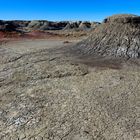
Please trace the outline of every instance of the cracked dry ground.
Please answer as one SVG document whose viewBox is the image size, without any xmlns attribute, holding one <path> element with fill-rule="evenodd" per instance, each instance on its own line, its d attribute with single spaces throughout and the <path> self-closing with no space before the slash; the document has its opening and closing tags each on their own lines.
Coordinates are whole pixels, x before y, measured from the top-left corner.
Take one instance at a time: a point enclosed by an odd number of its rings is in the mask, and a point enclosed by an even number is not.
<svg viewBox="0 0 140 140">
<path fill-rule="evenodd" d="M 139 140 L 140 138 L 140 70 L 138 66 L 134 65 L 124 66 L 120 69 L 100 68 L 72 62 L 72 59 L 61 55 L 62 51 L 53 51 L 64 44 L 60 41 L 41 41 L 31 41 L 12 43 L 0 47 L 0 139 L 3 140 Z"/>
</svg>

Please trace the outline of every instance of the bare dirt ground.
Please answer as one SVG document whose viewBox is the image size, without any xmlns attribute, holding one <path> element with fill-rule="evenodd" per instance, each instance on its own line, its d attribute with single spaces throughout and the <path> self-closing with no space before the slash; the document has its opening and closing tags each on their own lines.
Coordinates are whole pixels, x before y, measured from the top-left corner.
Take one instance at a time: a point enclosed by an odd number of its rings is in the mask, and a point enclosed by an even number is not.
<svg viewBox="0 0 140 140">
<path fill-rule="evenodd" d="M 3 140 L 139 140 L 140 138 L 140 70 L 139 63 L 135 64 L 130 61 L 112 60 L 107 59 L 91 58 L 87 59 L 83 58 L 76 59 L 65 54 L 61 47 L 68 47 L 77 42 L 74 40 L 68 40 L 69 42 L 63 43 L 67 40 L 49 40 L 34 40 L 14 41 L 10 43 L 1 45 L 0 48 L 0 139 Z"/>
</svg>

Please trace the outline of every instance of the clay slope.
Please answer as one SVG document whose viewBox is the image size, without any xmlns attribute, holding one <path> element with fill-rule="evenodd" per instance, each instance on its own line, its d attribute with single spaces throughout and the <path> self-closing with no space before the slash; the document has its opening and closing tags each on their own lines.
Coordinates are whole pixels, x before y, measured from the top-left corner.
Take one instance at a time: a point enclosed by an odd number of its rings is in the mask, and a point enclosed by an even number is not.
<svg viewBox="0 0 140 140">
<path fill-rule="evenodd" d="M 74 53 L 87 56 L 95 55 L 102 56 L 108 56 L 119 57 L 124 58 L 122 57 L 129 58 L 139 58 L 140 56 L 140 18 L 139 16 L 131 15 L 123 14 L 125 15 L 115 15 L 111 17 L 106 18 L 102 24 L 100 25 L 94 30 L 92 35 L 85 40 L 84 40 L 73 47 L 72 50 Z"/>
</svg>

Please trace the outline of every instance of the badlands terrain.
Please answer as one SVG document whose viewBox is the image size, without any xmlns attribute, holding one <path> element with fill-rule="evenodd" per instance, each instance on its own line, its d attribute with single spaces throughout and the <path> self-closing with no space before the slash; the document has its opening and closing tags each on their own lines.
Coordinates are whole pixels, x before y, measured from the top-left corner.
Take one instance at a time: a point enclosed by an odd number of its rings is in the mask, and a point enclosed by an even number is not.
<svg viewBox="0 0 140 140">
<path fill-rule="evenodd" d="M 0 21 L 0 140 L 140 140 L 140 64 L 139 60 L 140 52 L 140 17 L 133 15 L 116 15 L 106 18 L 101 24 L 96 22 L 59 22 L 37 21 Z"/>
</svg>

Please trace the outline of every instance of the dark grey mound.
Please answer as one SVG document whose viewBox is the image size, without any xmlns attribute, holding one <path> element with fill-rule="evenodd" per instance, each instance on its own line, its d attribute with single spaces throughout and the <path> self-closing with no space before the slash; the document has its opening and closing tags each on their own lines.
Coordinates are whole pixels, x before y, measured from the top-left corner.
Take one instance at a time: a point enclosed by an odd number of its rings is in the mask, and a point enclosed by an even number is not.
<svg viewBox="0 0 140 140">
<path fill-rule="evenodd" d="M 28 25 L 30 21 L 17 20 L 7 21 L 0 20 L 0 31 L 22 31 L 23 28 L 27 27 L 27 25 Z"/>
<path fill-rule="evenodd" d="M 0 31 L 21 31 L 26 32 L 35 30 L 39 30 L 43 31 L 48 30 L 73 30 L 75 31 L 80 30 L 93 29 L 98 25 L 100 24 L 96 22 L 89 23 L 91 22 L 85 22 L 77 21 L 73 22 L 69 21 L 62 21 L 56 22 L 44 20 L 34 20 L 30 21 L 18 20 L 6 21 L 0 20 Z"/>
<path fill-rule="evenodd" d="M 76 54 L 76 55 L 93 56 L 111 56 L 116 57 L 135 58 L 139 58 L 140 56 L 140 17 L 138 16 L 132 15 L 128 15 L 124 14 L 126 15 L 116 15 L 105 19 L 103 23 L 97 27 L 96 27 L 91 36 L 76 45 L 72 48 L 72 52 Z"/>
<path fill-rule="evenodd" d="M 47 29 L 52 30 L 62 30 L 64 27 L 65 29 L 65 27 L 68 23 L 68 21 L 64 21 L 56 22 L 51 22 L 50 20 L 49 24 L 49 28 Z"/>
<path fill-rule="evenodd" d="M 84 30 L 90 29 L 91 27 L 91 23 L 89 22 L 81 22 L 79 26 L 79 29 Z"/>
<path fill-rule="evenodd" d="M 68 22 L 67 24 L 63 30 L 69 30 L 74 29 L 78 29 L 79 25 L 80 25 L 81 21 L 77 21 L 79 22 Z"/>
<path fill-rule="evenodd" d="M 15 23 L 10 21 L 2 21 L 1 19 L 0 24 L 0 31 L 16 31 L 19 26 Z"/>
<path fill-rule="evenodd" d="M 82 30 L 82 31 L 95 29 L 100 23 L 98 22 L 94 22 L 82 21 L 84 22 L 80 21 L 76 21 L 74 22 L 68 22 L 66 26 L 64 26 L 66 27 L 62 29 L 65 30 L 69 30 L 67 31 L 72 30 L 78 30 L 76 31 Z"/>
</svg>

